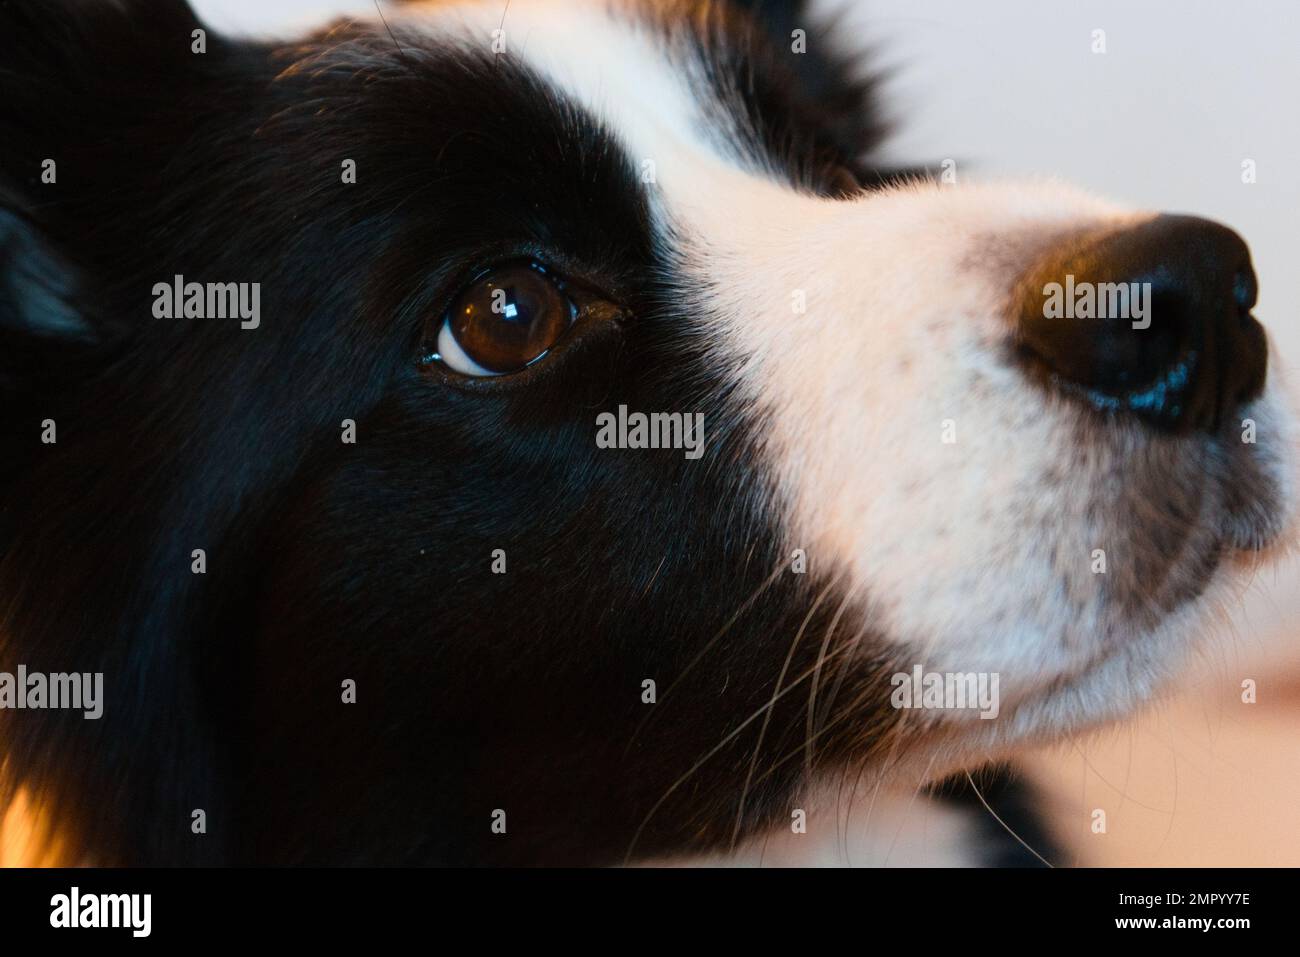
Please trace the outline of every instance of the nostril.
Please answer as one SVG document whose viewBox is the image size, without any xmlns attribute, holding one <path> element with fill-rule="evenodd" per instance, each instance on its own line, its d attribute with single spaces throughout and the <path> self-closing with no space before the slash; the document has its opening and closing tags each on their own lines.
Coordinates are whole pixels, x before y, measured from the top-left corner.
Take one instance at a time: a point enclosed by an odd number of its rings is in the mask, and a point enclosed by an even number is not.
<svg viewBox="0 0 1300 957">
<path fill-rule="evenodd" d="M 1083 398 L 1106 412 L 1127 412 L 1168 431 L 1216 430 L 1232 408 L 1260 394 L 1265 377 L 1266 357 L 1263 330 L 1250 314 L 1258 293 L 1247 247 L 1237 234 L 1218 224 L 1192 217 L 1164 215 L 1137 226 L 1055 248 L 1022 279 L 1017 297 L 1019 316 L 1016 339 L 1020 351 L 1060 390 Z M 1063 289 L 1066 309 L 1055 304 Z"/>
</svg>

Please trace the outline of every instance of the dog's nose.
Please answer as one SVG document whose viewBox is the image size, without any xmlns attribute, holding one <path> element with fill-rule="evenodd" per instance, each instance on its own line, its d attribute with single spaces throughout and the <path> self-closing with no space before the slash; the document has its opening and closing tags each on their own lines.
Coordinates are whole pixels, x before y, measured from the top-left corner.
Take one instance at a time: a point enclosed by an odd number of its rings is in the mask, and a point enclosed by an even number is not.
<svg viewBox="0 0 1300 957">
<path fill-rule="evenodd" d="M 1233 230 L 1197 217 L 1165 215 L 1133 228 L 1064 243 L 1024 277 L 1017 293 L 1019 347 L 1062 389 L 1078 394 L 1103 411 L 1127 411 L 1167 431 L 1217 430 L 1221 419 L 1263 390 L 1268 350 L 1263 329 L 1249 313 L 1256 299 L 1256 281 L 1246 244 Z"/>
</svg>

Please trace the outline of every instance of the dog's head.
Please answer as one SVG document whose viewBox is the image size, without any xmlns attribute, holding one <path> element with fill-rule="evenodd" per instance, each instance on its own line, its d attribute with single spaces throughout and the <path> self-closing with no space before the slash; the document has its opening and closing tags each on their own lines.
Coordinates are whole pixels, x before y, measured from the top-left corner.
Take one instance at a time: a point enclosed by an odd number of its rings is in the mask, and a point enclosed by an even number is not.
<svg viewBox="0 0 1300 957">
<path fill-rule="evenodd" d="M 876 163 L 882 125 L 869 82 L 817 22 L 729 5 L 545 2 L 411 4 L 290 43 L 233 42 L 208 33 L 175 3 L 17 4 L 1 11 L 0 383 L 6 391 L 0 667 L 105 673 L 104 717 L 2 712 L 10 777 L 55 801 L 98 859 L 605 861 L 730 844 L 781 819 L 835 774 L 897 775 L 913 783 L 1126 712 L 1180 663 L 1231 562 L 1273 544 L 1289 511 L 1288 436 L 1254 303 L 1249 253 L 1233 232 L 1203 221 L 1121 209 L 1055 183 L 972 186 Z M 996 717 L 961 708 L 900 706 L 898 677 L 923 671 L 998 676 Z"/>
</svg>

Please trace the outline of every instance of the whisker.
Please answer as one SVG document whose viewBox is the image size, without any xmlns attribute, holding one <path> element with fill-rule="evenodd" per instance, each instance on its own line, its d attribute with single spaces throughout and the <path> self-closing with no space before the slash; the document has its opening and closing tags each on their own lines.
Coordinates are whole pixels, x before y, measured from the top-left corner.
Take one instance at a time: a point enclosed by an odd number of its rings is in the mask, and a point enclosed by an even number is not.
<svg viewBox="0 0 1300 957">
<path fill-rule="evenodd" d="M 806 729 L 805 756 L 805 774 L 811 779 L 813 758 L 813 738 L 815 707 L 818 682 L 830 641 L 844 613 L 851 602 L 854 593 L 851 588 L 845 596 L 828 627 L 819 651 L 818 657 L 813 673 L 808 702 Z"/>
<path fill-rule="evenodd" d="M 855 660 L 855 653 L 868 629 L 864 624 L 855 634 L 849 645 L 849 651 L 840 661 L 836 670 L 836 679 L 831 688 L 831 692 L 822 708 L 816 727 L 820 728 L 829 720 L 833 711 L 833 707 L 845 679 L 849 673 Z"/>
<path fill-rule="evenodd" d="M 811 676 L 813 669 L 810 668 L 775 695 L 773 700 L 747 717 L 677 779 L 651 808 L 634 834 L 625 857 L 625 862 L 630 862 L 632 854 L 641 835 L 653 816 L 672 794 L 709 760 L 744 731 L 743 730 L 774 707 L 777 701 L 795 689 L 805 680 Z M 842 652 L 838 649 L 830 653 L 832 658 Z M 770 775 L 770 770 L 760 780 Z M 792 756 L 800 753 L 797 749 Z"/>
<path fill-rule="evenodd" d="M 773 708 L 796 650 L 805 632 L 817 609 L 836 584 L 833 580 L 816 598 L 802 622 L 790 646 L 775 686 L 772 698 L 766 708 L 766 713 L 751 760 L 749 769 L 743 786 L 731 839 L 731 848 L 734 850 L 743 822 L 743 815 L 748 792 L 771 717 Z"/>
<path fill-rule="evenodd" d="M 832 731 L 836 730 L 847 721 L 858 716 L 858 708 L 865 700 L 870 691 L 866 691 L 859 695 L 854 704 L 847 708 L 833 720 L 815 732 L 814 740 Z M 800 745 L 783 757 L 773 762 L 765 773 L 759 777 L 756 783 L 761 783 L 773 774 L 781 766 L 797 757 L 805 751 L 806 743 Z M 847 646 L 831 652 L 829 659 L 846 654 L 848 650 Z M 887 761 L 893 757 L 896 752 L 900 742 L 900 738 L 895 738 Z"/>
<path fill-rule="evenodd" d="M 969 771 L 963 771 L 965 776 L 971 788 L 985 809 L 997 822 L 1001 827 L 1037 859 L 1050 869 L 1055 867 L 1018 835 L 990 806 L 976 785 Z"/>
<path fill-rule="evenodd" d="M 915 806 L 917 798 L 925 787 L 924 782 L 915 787 L 902 814 L 901 819 L 880 866 L 886 867 L 908 822 L 908 817 Z M 937 755 L 932 755 L 922 776 L 922 782 L 929 776 L 937 759 Z"/>
<path fill-rule="evenodd" d="M 721 640 L 740 618 L 767 590 L 787 568 L 783 559 L 768 577 L 740 606 L 719 630 L 687 664 L 680 674 L 659 695 L 660 705 L 689 674 L 715 645 Z M 653 716 L 659 709 L 657 707 L 650 710 L 640 722 L 629 739 L 624 751 L 624 755 L 630 752 L 633 745 Z"/>
</svg>

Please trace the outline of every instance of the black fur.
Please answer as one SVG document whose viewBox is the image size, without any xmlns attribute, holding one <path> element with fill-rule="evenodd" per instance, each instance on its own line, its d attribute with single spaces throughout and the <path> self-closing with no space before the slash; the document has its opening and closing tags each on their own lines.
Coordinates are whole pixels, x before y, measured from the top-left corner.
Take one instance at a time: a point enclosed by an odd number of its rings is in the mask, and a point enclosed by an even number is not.
<svg viewBox="0 0 1300 957">
<path fill-rule="evenodd" d="M 0 668 L 105 672 L 106 706 L 99 722 L 64 712 L 0 712 L 8 777 L 41 797 L 93 863 L 615 863 L 625 858 L 715 848 L 788 816 L 803 787 L 805 686 L 780 699 L 757 750 L 760 712 L 777 687 L 781 661 L 824 579 L 771 573 L 781 565 L 756 421 L 680 320 L 673 251 L 655 244 L 633 163 L 594 120 L 510 62 L 379 27 L 346 25 L 288 48 L 209 37 L 207 54 L 190 53 L 194 17 L 181 2 L 76 3 L 0 2 L 0 246 L 0 372 L 4 403 L 0 543 Z M 420 337 L 473 269 L 517 255 L 538 258 L 607 292 L 631 317 L 590 330 L 521 382 L 467 386 L 417 362 Z M 887 707 L 890 663 L 865 657 L 850 671 L 827 670 L 839 690 L 809 761 L 833 770 L 885 746 L 898 714 Z M 633 409 L 703 411 L 710 426 L 707 457 L 595 448 L 595 415 L 623 403 Z M 261 282 L 263 321 L 255 331 L 231 321 L 153 319 L 150 289 L 178 274 L 197 281 Z M 852 163 L 875 134 L 868 116 L 865 139 L 787 110 L 781 149 L 813 143 L 814 170 Z M 839 593 L 813 614 L 786 681 L 809 673 Z M 358 184 L 340 184 L 342 160 L 357 161 Z M 39 182 L 45 157 L 58 161 L 57 184 Z M 658 682 L 659 704 L 641 703 L 642 680 Z M 56 420 L 58 444 L 40 443 L 42 420 Z M 358 444 L 340 443 L 342 420 L 356 420 Z M 766 116 L 780 105 L 770 88 L 755 93 Z M 490 573 L 494 548 L 506 550 L 508 574 Z M 191 573 L 191 551 L 207 550 L 207 574 Z M 493 810 L 508 812 L 507 835 L 490 832 Z M 340 702 L 343 680 L 357 681 L 358 703 Z M 207 834 L 190 833 L 195 808 L 207 811 Z"/>
</svg>

